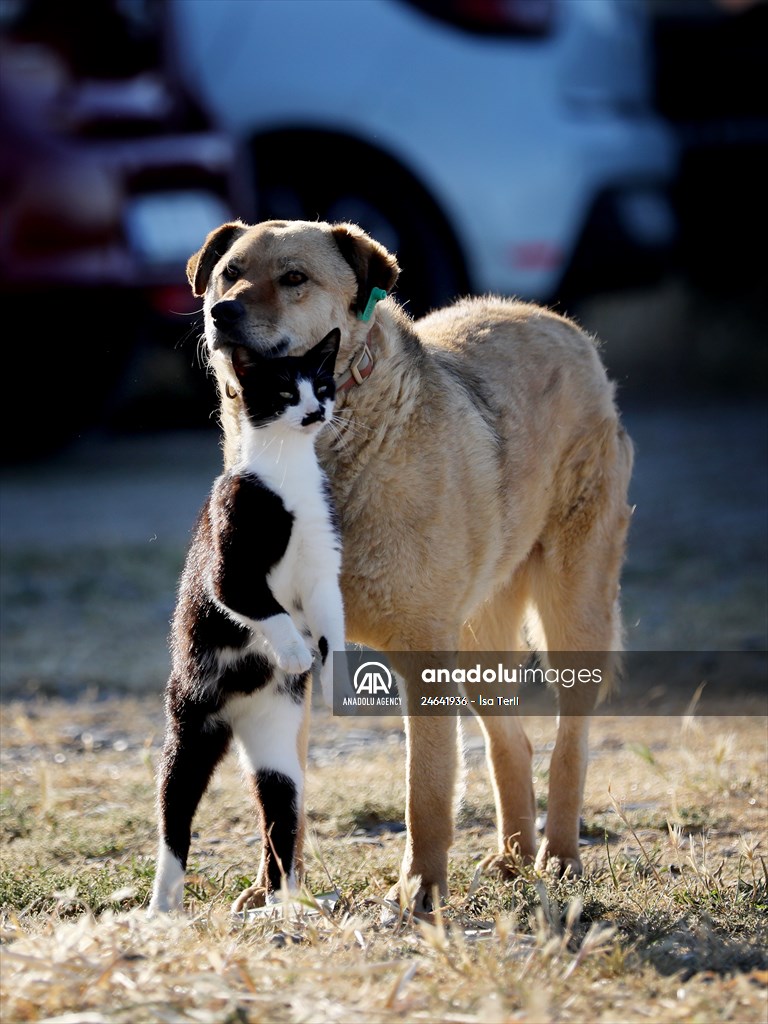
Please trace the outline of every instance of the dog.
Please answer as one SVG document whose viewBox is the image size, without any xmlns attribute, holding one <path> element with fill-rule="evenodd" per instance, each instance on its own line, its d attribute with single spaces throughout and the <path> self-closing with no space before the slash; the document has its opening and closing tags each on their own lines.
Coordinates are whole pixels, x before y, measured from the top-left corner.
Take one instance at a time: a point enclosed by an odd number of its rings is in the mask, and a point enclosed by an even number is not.
<svg viewBox="0 0 768 1024">
<path fill-rule="evenodd" d="M 355 224 L 273 220 L 250 225 L 235 220 L 212 231 L 186 265 L 193 292 L 204 299 L 205 349 L 219 389 L 225 463 L 231 466 L 238 447 L 239 395 L 227 352 L 240 345 L 266 355 L 298 354 L 333 328 L 340 328 L 336 428 L 319 441 L 318 452 L 331 484 L 342 531 L 342 581 L 348 640 L 387 653 L 401 678 L 409 711 L 421 684 L 405 652 L 528 652 L 532 643 L 545 665 L 558 669 L 579 653 L 602 680 L 602 686 L 560 688 L 557 739 L 551 758 L 546 828 L 538 844 L 531 745 L 516 715 L 477 714 L 484 736 L 497 815 L 497 848 L 484 865 L 508 873 L 523 861 L 580 875 L 579 824 L 588 753 L 588 717 L 619 671 L 622 642 L 619 581 L 630 517 L 627 496 L 634 454 L 595 342 L 572 321 L 542 306 L 500 297 L 467 298 L 413 321 L 391 295 L 400 271 L 396 257 Z M 452 841 L 459 753 L 457 716 L 406 714 L 406 842 L 401 876 L 413 881 L 414 910 L 428 915 L 448 893 L 448 856 Z"/>
</svg>

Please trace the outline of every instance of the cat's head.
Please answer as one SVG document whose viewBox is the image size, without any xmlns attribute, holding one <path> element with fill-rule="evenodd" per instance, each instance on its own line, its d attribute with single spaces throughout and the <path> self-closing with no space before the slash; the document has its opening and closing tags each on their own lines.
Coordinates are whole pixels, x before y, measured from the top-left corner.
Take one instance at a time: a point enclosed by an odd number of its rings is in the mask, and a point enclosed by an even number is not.
<svg viewBox="0 0 768 1024">
<path fill-rule="evenodd" d="M 232 353 L 232 365 L 241 385 L 244 408 L 250 424 L 257 429 L 277 422 L 297 431 L 316 433 L 331 417 L 335 395 L 334 369 L 340 341 L 339 328 L 333 330 L 317 344 L 301 356 L 263 357 L 246 347 L 235 347 Z"/>
</svg>

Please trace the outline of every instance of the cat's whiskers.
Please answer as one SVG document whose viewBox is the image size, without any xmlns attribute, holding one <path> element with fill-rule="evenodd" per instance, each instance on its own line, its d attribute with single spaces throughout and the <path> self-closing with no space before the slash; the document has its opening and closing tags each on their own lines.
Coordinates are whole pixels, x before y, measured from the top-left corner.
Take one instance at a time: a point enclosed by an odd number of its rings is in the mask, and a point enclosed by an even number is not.
<svg viewBox="0 0 768 1024">
<path fill-rule="evenodd" d="M 282 437 L 280 440 L 280 448 L 277 457 L 276 461 L 276 465 L 279 465 L 283 454 L 284 440 Z M 288 469 L 287 461 L 284 461 L 283 464 L 284 468 L 282 480 L 280 485 L 281 489 L 284 487 Z"/>
<path fill-rule="evenodd" d="M 362 437 L 373 435 L 374 431 L 373 427 L 368 426 L 357 419 L 350 416 L 345 419 L 339 413 L 333 418 L 343 425 L 353 436 Z"/>
<path fill-rule="evenodd" d="M 349 442 L 335 422 L 329 419 L 328 425 L 333 435 L 334 440 L 339 448 L 348 448 Z"/>
<path fill-rule="evenodd" d="M 274 435 L 270 437 L 268 441 L 264 441 L 258 436 L 258 432 L 249 431 L 246 424 L 246 430 L 244 434 L 245 442 L 244 450 L 247 454 L 249 463 L 255 464 L 262 458 L 277 439 Z M 279 462 L 280 456 L 279 452 L 276 462 Z"/>
<path fill-rule="evenodd" d="M 259 455 L 263 455 L 271 446 L 277 438 L 273 435 L 266 444 L 263 444 Z M 278 455 L 278 462 L 281 455 Z M 282 448 L 282 439 L 281 441 L 281 450 Z"/>
<path fill-rule="evenodd" d="M 335 438 L 341 446 L 348 447 L 351 439 L 358 438 L 364 440 L 373 433 L 372 429 L 356 422 L 351 419 L 342 419 L 339 415 L 334 415 L 327 421 L 332 430 Z"/>
</svg>

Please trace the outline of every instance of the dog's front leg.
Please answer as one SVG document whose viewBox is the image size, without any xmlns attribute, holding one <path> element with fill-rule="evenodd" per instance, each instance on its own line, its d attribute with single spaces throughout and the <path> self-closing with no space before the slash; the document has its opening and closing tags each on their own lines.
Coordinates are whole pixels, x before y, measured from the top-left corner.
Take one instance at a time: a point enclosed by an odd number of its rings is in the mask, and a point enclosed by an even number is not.
<svg viewBox="0 0 768 1024">
<path fill-rule="evenodd" d="M 406 880 L 409 887 L 414 879 L 420 880 L 414 898 L 412 891 L 407 898 L 401 891 L 403 885 L 393 886 L 388 899 L 402 904 L 408 899 L 417 915 L 431 913 L 434 907 L 434 892 L 443 900 L 448 894 L 448 852 L 453 840 L 456 778 L 458 761 L 458 718 L 453 714 L 437 717 L 426 717 L 417 714 L 406 717 L 407 763 L 406 792 L 406 815 L 407 837 L 401 877 Z"/>
</svg>

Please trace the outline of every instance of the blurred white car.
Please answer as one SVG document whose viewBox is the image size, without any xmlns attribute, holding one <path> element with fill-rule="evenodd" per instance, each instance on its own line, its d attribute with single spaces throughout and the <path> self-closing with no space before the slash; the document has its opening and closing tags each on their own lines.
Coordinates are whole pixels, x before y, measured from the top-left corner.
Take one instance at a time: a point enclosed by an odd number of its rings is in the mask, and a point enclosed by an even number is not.
<svg viewBox="0 0 768 1024">
<path fill-rule="evenodd" d="M 514 294 L 541 302 L 566 301 L 590 291 L 638 281 L 656 269 L 675 238 L 675 220 L 668 193 L 677 165 L 677 144 L 663 121 L 652 110 L 652 73 L 645 5 L 637 0 L 201 0 L 175 0 L 168 6 L 178 71 L 215 121 L 241 144 L 252 169 L 254 216 L 354 219 L 398 254 L 403 271 L 398 290 L 415 314 L 465 291 Z"/>
</svg>

